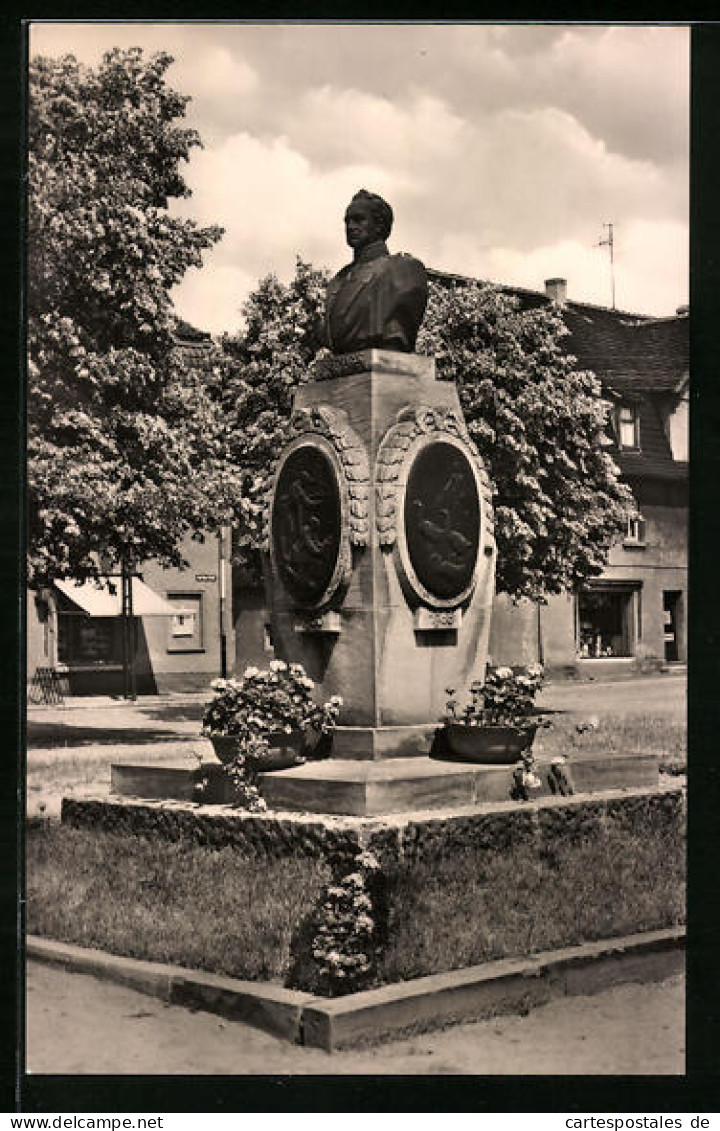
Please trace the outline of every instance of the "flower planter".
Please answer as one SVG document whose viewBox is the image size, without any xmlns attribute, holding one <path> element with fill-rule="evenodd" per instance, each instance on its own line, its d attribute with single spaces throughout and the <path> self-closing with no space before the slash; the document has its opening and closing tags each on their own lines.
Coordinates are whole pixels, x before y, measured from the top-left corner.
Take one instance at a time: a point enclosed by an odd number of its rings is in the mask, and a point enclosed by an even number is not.
<svg viewBox="0 0 720 1131">
<path fill-rule="evenodd" d="M 306 733 L 298 729 L 288 734 L 283 731 L 273 732 L 267 736 L 270 749 L 265 757 L 258 759 L 248 759 L 249 767 L 258 772 L 271 772 L 289 768 L 301 762 L 306 743 Z M 242 746 L 242 740 L 239 736 L 209 735 L 217 758 L 224 764 L 231 763 Z"/>
<path fill-rule="evenodd" d="M 537 728 L 535 724 L 523 728 L 511 726 L 474 726 L 458 722 L 445 724 L 444 732 L 448 752 L 458 759 L 483 764 L 512 764 L 518 761 L 524 752 L 531 747 Z"/>
</svg>

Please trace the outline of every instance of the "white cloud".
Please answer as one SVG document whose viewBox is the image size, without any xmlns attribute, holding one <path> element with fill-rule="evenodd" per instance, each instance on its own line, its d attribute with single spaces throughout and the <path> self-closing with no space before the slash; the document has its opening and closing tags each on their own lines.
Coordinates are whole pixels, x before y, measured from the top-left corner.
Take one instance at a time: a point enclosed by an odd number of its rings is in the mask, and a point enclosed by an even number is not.
<svg viewBox="0 0 720 1131">
<path fill-rule="evenodd" d="M 337 256 L 338 236 L 342 241 L 342 215 L 352 193 L 366 181 L 391 197 L 403 193 L 404 183 L 401 177 L 379 166 L 357 163 L 326 171 L 315 169 L 303 155 L 290 147 L 286 139 L 278 138 L 266 143 L 243 132 L 229 138 L 220 147 L 196 154 L 187 177 L 194 198 L 183 206 L 186 211 L 210 217 L 228 229 L 223 248 L 224 255 L 246 254 L 254 266 L 271 270 L 275 255 L 294 256 L 295 252 L 303 253 L 307 243 Z"/>
<path fill-rule="evenodd" d="M 232 264 L 212 263 L 214 252 L 205 256 L 208 266 L 203 269 L 190 269 L 181 284 L 175 288 L 172 296 L 177 314 L 194 326 L 214 334 L 233 333 L 239 330 L 242 321 L 240 307 L 245 296 L 250 293 L 257 281 L 252 275 Z"/>
<path fill-rule="evenodd" d="M 614 230 L 615 287 L 617 308 L 648 314 L 668 315 L 687 300 L 688 261 L 687 256 L 687 229 L 683 224 L 639 222 Z M 568 284 L 568 298 L 610 307 L 612 299 L 610 264 L 607 248 L 564 239 L 558 243 L 537 248 L 528 253 L 505 247 L 490 248 L 467 259 L 463 272 L 479 278 L 541 291 L 547 278 L 564 277 Z M 461 249 L 449 246 L 446 251 L 450 259 L 456 262 L 461 258 Z"/>
<path fill-rule="evenodd" d="M 606 303 L 609 295 L 604 253 L 593 248 L 605 220 L 615 222 L 619 305 L 665 314 L 686 299 L 687 271 L 689 37 L 686 28 L 553 25 L 152 24 L 33 24 L 31 48 L 53 54 L 71 50 L 91 64 L 112 44 L 168 50 L 176 60 L 167 77 L 171 85 L 192 97 L 187 119 L 200 130 L 207 147 L 194 153 L 185 176 L 195 194 L 174 209 L 202 224 L 220 223 L 227 236 L 176 292 L 185 318 L 215 330 L 222 316 L 230 319 L 253 284 L 270 270 L 289 278 L 296 255 L 335 269 L 348 260 L 341 215 L 353 191 L 362 186 L 387 196 L 396 213 L 391 249 L 411 251 L 431 266 L 541 288 L 545 276 L 567 274 L 571 296 Z"/>
<path fill-rule="evenodd" d="M 176 292 L 188 319 L 203 327 L 203 314 L 211 310 L 214 330 L 220 315 L 213 307 L 212 295 L 216 287 L 223 290 L 222 309 L 228 309 L 227 287 L 237 285 L 233 308 L 238 307 L 259 279 L 271 272 L 288 279 L 293 273 L 296 254 L 320 266 L 331 265 L 336 271 L 349 257 L 342 224 L 343 211 L 356 189 L 368 183 L 392 199 L 399 199 L 407 187 L 400 178 L 372 165 L 349 165 L 330 171 L 315 170 L 304 156 L 291 149 L 283 137 L 265 143 L 246 134 L 237 134 L 215 149 L 202 151 L 194 159 L 186 177 L 194 196 L 175 205 L 174 212 L 198 219 L 200 223 L 216 222 L 226 229 L 225 237 L 206 260 L 207 267 L 195 273 L 190 287 L 183 283 Z M 220 269 L 227 271 L 222 279 L 216 278 Z"/>
<path fill-rule="evenodd" d="M 689 277 L 688 227 L 685 223 L 639 220 L 619 232 L 616 242 L 617 288 L 617 304 L 636 311 L 660 314 L 671 314 L 678 306 L 688 303 Z"/>
<path fill-rule="evenodd" d="M 414 91 L 408 100 L 398 103 L 372 93 L 350 89 L 344 90 L 325 85 L 308 90 L 293 109 L 292 119 L 284 123 L 295 147 L 324 166 L 358 161 L 363 157 L 373 165 L 403 170 L 405 176 L 431 162 L 454 160 L 461 149 L 465 123 L 439 99 L 423 91 Z"/>
<path fill-rule="evenodd" d="M 183 58 L 177 60 L 176 78 L 192 69 L 195 98 L 208 97 L 221 97 L 228 101 L 246 95 L 257 88 L 259 80 L 256 71 L 241 59 L 233 55 L 227 47 L 218 44 L 209 46 L 199 52 L 193 60 Z"/>
</svg>

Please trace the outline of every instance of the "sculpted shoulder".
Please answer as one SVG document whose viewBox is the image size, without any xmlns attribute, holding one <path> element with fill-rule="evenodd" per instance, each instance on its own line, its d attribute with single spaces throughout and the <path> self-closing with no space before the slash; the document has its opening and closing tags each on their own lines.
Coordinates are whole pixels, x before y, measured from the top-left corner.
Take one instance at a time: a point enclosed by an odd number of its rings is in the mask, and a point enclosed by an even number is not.
<svg viewBox="0 0 720 1131">
<path fill-rule="evenodd" d="M 392 270 L 400 276 L 405 277 L 410 280 L 421 282 L 427 284 L 427 273 L 424 264 L 416 258 L 406 253 L 398 253 L 389 256 L 387 262 L 392 266 Z"/>
</svg>

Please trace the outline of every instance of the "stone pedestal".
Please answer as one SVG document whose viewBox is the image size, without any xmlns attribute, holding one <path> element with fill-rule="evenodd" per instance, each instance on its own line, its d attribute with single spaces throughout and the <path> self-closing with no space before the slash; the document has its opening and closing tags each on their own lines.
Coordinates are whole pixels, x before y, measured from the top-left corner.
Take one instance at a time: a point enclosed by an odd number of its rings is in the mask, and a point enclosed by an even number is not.
<svg viewBox="0 0 720 1131">
<path fill-rule="evenodd" d="M 374 817 L 420 811 L 476 808 L 509 801 L 513 766 L 490 766 L 437 760 L 425 757 L 388 758 L 375 762 L 334 758 L 261 775 L 260 789 L 272 811 Z M 615 790 L 657 789 L 659 783 L 658 760 L 655 755 L 632 754 L 608 756 L 598 755 L 573 759 L 568 766 L 577 794 L 583 797 Z M 111 791 L 119 796 L 161 800 L 191 801 L 195 797 L 193 768 L 183 765 L 148 766 L 116 765 L 112 766 Z M 548 798 L 552 792 L 549 761 L 541 761 L 536 769 L 541 784 L 532 798 Z M 232 802 L 231 786 L 217 779 L 217 791 L 206 799 L 215 803 Z M 570 805 L 578 797 L 566 799 Z"/>
<path fill-rule="evenodd" d="M 494 585 L 495 549 L 489 480 L 463 421 L 455 385 L 436 381 L 433 360 L 417 356 L 372 350 L 350 357 L 332 358 L 296 396 L 290 439 L 279 458 L 269 490 L 267 576 L 275 649 L 280 658 L 302 663 L 325 697 L 340 695 L 344 703 L 329 759 L 261 776 L 260 789 L 271 808 L 279 811 L 378 817 L 421 810 L 463 809 L 508 801 L 514 767 L 473 765 L 428 757 L 450 686 L 461 699 L 472 682 L 484 678 Z M 639 754 L 574 760 L 570 768 L 577 792 L 658 787 L 657 759 Z M 112 790 L 126 796 L 192 798 L 195 775 L 189 768 L 112 767 Z M 538 766 L 541 797 L 554 788 L 549 764 Z"/>
<path fill-rule="evenodd" d="M 280 457 L 270 491 L 268 534 L 268 595 L 276 654 L 288 660 L 301 662 L 324 696 L 341 695 L 344 703 L 333 745 L 333 757 L 371 760 L 426 754 L 451 686 L 461 693 L 484 675 L 494 584 L 495 558 L 490 485 L 481 460 L 467 432 L 454 384 L 436 380 L 432 358 L 370 349 L 351 358 L 329 359 L 329 379 L 312 381 L 299 389 L 294 406 L 291 440 Z"/>
</svg>

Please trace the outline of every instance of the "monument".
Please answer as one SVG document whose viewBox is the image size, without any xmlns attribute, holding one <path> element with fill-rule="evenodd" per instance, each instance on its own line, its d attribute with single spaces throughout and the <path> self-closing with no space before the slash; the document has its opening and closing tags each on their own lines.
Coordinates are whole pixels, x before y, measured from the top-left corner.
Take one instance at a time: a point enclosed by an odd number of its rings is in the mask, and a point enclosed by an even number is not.
<svg viewBox="0 0 720 1131">
<path fill-rule="evenodd" d="M 363 190 L 355 195 L 345 214 L 346 235 L 355 257 L 327 286 L 325 325 L 330 352 L 313 363 L 309 381 L 297 390 L 285 448 L 279 453 L 267 494 L 265 571 L 275 653 L 280 658 L 301 663 L 326 700 L 338 694 L 344 702 L 328 755 L 282 771 L 262 773 L 261 791 L 272 811 L 378 818 L 438 809 L 450 813 L 510 799 L 514 766 L 459 762 L 430 756 L 450 687 L 459 701 L 485 673 L 496 564 L 491 485 L 482 460 L 468 432 L 454 383 L 436 379 L 434 359 L 413 352 L 427 301 L 427 274 L 417 259 L 387 252 L 393 212 L 384 200 Z M 623 757 L 600 755 L 572 760 L 576 791 L 658 787 L 657 757 L 633 752 Z M 112 789 L 124 796 L 192 798 L 194 771 L 182 767 L 115 766 Z M 556 791 L 544 771 L 541 796 Z"/>
<path fill-rule="evenodd" d="M 392 230 L 392 210 L 384 200 L 363 190 L 355 195 L 345 214 L 346 237 L 355 257 L 327 285 L 325 325 L 332 356 L 315 363 L 310 381 L 297 390 L 290 427 L 291 438 L 279 457 L 268 497 L 268 595 L 275 650 L 281 657 L 302 663 L 325 695 L 340 694 L 345 702 L 333 743 L 332 758 L 367 760 L 427 756 L 450 686 L 461 691 L 484 674 L 494 586 L 495 554 L 490 483 L 481 458 L 468 433 L 454 384 L 436 379 L 434 360 L 413 352 L 427 300 L 425 267 L 411 256 L 389 254 L 385 241 Z"/>
</svg>

